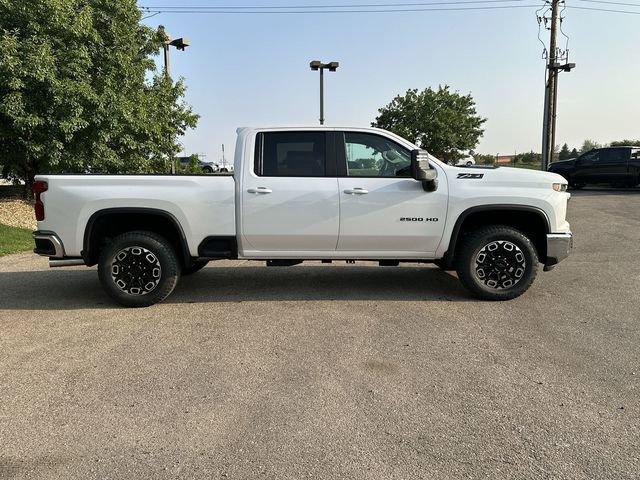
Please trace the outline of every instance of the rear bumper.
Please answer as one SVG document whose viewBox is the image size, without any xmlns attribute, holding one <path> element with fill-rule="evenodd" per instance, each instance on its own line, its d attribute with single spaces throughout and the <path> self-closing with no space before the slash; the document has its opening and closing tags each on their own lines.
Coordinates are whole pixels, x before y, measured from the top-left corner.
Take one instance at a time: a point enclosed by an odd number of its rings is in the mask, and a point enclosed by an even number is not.
<svg viewBox="0 0 640 480">
<path fill-rule="evenodd" d="M 65 254 L 64 246 L 61 240 L 54 232 L 48 231 L 36 231 L 32 233 L 35 243 L 34 253 L 39 255 L 48 257 L 50 267 L 56 267 L 80 265 L 85 265 L 85 261 L 81 258 L 73 257 L 67 257 Z"/>
<path fill-rule="evenodd" d="M 64 246 L 61 240 L 54 232 L 48 231 L 33 231 L 33 236 L 35 243 L 34 253 L 52 258 L 61 259 L 65 256 Z"/>
<path fill-rule="evenodd" d="M 568 257 L 573 247 L 573 236 L 571 232 L 566 233 L 557 233 L 547 234 L 547 256 L 545 264 L 545 270 L 551 269 L 556 264 Z"/>
</svg>

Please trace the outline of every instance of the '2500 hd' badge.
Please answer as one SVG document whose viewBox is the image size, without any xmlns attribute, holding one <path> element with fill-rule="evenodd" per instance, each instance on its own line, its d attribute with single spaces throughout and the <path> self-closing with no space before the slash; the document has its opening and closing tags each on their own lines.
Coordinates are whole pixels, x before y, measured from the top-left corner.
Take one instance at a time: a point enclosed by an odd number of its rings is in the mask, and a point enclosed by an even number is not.
<svg viewBox="0 0 640 480">
<path fill-rule="evenodd" d="M 426 217 L 428 218 L 422 217 L 401 217 L 400 220 L 402 222 L 438 222 L 439 219 L 435 217 Z"/>
</svg>

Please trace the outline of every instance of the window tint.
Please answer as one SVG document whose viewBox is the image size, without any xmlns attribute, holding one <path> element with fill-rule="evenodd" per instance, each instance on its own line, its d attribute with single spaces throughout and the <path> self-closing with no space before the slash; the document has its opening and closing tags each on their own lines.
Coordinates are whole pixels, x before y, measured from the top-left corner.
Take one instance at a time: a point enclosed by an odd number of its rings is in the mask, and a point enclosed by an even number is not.
<svg viewBox="0 0 640 480">
<path fill-rule="evenodd" d="M 609 148 L 601 151 L 600 158 L 600 163 L 612 164 L 623 163 L 627 161 L 629 149 L 621 148 Z"/>
<path fill-rule="evenodd" d="M 255 173 L 260 176 L 322 177 L 326 175 L 326 141 L 324 132 L 265 132 L 258 134 L 256 148 L 256 158 Z"/>
<path fill-rule="evenodd" d="M 599 157 L 599 152 L 598 150 L 594 150 L 583 154 L 580 158 L 580 162 L 583 163 L 588 163 L 597 162 Z"/>
<path fill-rule="evenodd" d="M 344 134 L 348 176 L 383 177 L 410 177 L 411 152 L 383 136 L 368 133 L 346 132 Z"/>
</svg>

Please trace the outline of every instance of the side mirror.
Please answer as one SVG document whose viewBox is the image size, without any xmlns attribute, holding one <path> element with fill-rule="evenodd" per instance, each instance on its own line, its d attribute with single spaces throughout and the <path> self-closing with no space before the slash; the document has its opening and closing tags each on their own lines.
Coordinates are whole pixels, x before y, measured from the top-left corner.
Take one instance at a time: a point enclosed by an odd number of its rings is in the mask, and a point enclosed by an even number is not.
<svg viewBox="0 0 640 480">
<path fill-rule="evenodd" d="M 427 152 L 423 150 L 417 149 L 411 151 L 411 177 L 421 182 L 424 190 L 429 192 L 437 190 L 437 170 L 430 168 L 428 156 Z"/>
</svg>

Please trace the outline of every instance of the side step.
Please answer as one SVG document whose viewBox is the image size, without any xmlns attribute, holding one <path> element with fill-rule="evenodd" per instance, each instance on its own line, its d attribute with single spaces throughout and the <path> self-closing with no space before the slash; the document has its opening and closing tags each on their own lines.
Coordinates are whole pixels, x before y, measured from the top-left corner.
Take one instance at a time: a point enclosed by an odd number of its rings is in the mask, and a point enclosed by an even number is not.
<svg viewBox="0 0 640 480">
<path fill-rule="evenodd" d="M 269 260 L 266 260 L 266 266 L 271 267 L 280 267 L 293 266 L 299 264 L 303 262 L 303 260 L 280 259 L 273 259 Z"/>
</svg>

